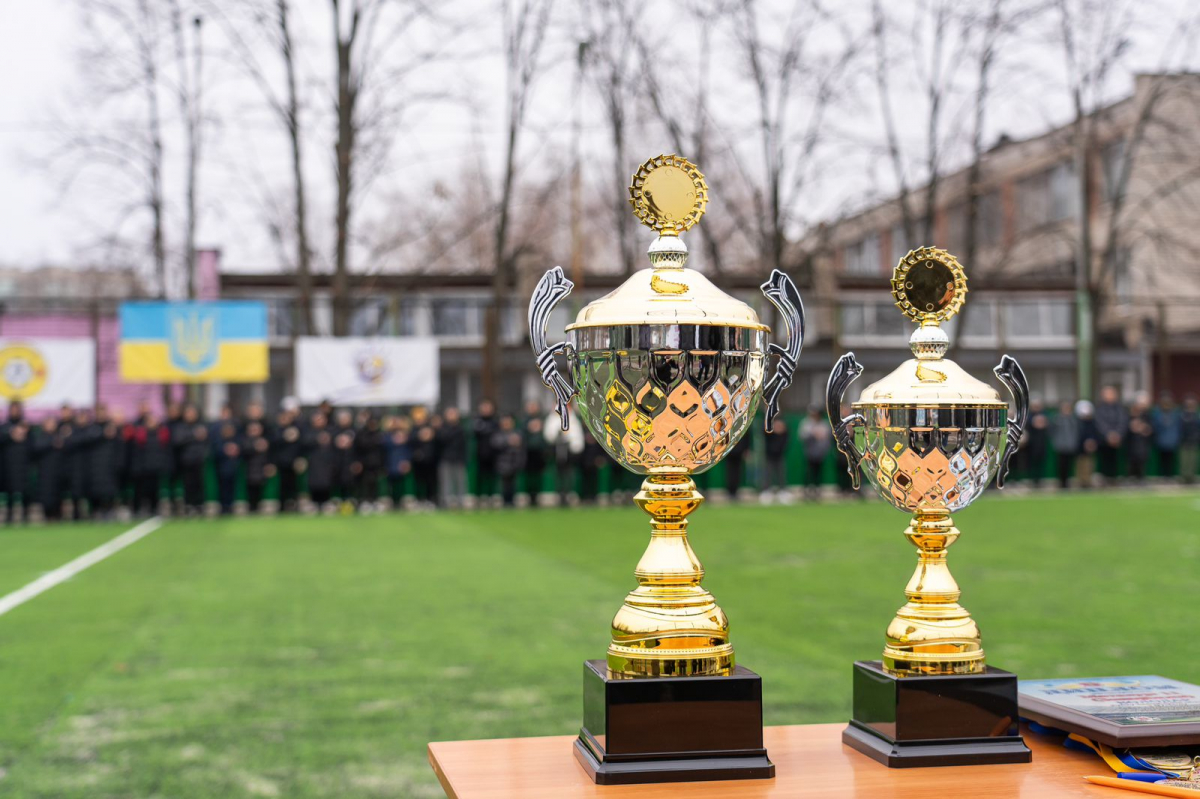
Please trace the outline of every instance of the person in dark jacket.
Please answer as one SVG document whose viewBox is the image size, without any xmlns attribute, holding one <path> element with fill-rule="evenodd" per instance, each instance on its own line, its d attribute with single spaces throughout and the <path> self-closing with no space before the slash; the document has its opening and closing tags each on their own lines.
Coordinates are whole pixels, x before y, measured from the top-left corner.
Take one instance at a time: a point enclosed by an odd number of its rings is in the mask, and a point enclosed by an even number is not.
<svg viewBox="0 0 1200 799">
<path fill-rule="evenodd" d="M 73 422 L 65 441 L 64 456 L 67 480 L 67 491 L 72 499 L 72 518 L 77 521 L 87 518 L 91 509 L 87 507 L 92 474 L 91 465 L 91 457 L 93 448 L 98 439 L 98 431 L 91 413 L 86 409 L 79 409 L 73 416 Z"/>
<path fill-rule="evenodd" d="M 209 437 L 209 428 L 200 422 L 198 415 L 190 412 L 186 414 L 191 424 L 179 433 L 181 443 L 179 463 L 185 513 L 189 515 L 202 515 L 205 503 L 205 468 L 211 448 Z"/>
<path fill-rule="evenodd" d="M 63 499 L 61 474 L 62 470 L 64 438 L 59 434 L 58 419 L 51 416 L 46 418 L 31 440 L 30 453 L 32 463 L 37 473 L 37 484 L 32 500 L 41 506 L 44 519 L 49 520 L 61 519 Z"/>
<path fill-rule="evenodd" d="M 23 404 L 19 401 L 14 401 L 9 404 L 7 421 L 0 428 L 0 484 L 6 495 L 6 509 L 5 518 L 10 523 L 16 520 L 18 509 L 24 501 L 24 495 L 28 490 L 29 429 L 24 417 Z"/>
<path fill-rule="evenodd" d="M 285 409 L 277 416 L 277 422 L 272 437 L 272 451 L 274 462 L 279 478 L 279 500 L 281 512 L 295 510 L 299 495 L 298 488 L 298 475 L 305 470 L 305 446 L 306 434 L 298 410 L 294 407 L 288 407 L 293 403 L 285 401 Z"/>
<path fill-rule="evenodd" d="M 359 428 L 354 441 L 354 456 L 362 468 L 358 476 L 356 495 L 360 504 L 366 503 L 373 506 L 379 498 L 379 484 L 384 472 L 383 435 L 378 417 L 368 411 L 364 411 L 360 416 Z"/>
<path fill-rule="evenodd" d="M 1106 481 L 1113 482 L 1118 476 L 1119 453 L 1128 433 L 1129 417 L 1127 410 L 1120 402 L 1120 397 L 1116 386 L 1108 385 L 1101 390 L 1100 401 L 1094 406 L 1094 421 L 1098 434 L 1098 453 L 1099 469 Z"/>
<path fill-rule="evenodd" d="M 1060 404 L 1058 412 L 1050 426 L 1050 443 L 1054 450 L 1056 459 L 1056 476 L 1061 489 L 1068 488 L 1071 475 L 1081 441 L 1081 422 L 1074 412 L 1073 403 L 1066 401 Z"/>
<path fill-rule="evenodd" d="M 1030 403 L 1029 416 L 1021 448 L 1025 453 L 1024 466 L 1032 481 L 1034 487 L 1040 487 L 1047 457 L 1049 434 L 1049 419 L 1041 400 L 1035 399 Z"/>
<path fill-rule="evenodd" d="M 1129 472 L 1134 481 L 1140 483 L 1144 481 L 1151 452 L 1154 432 L 1150 420 L 1150 411 L 1148 402 L 1140 397 L 1132 406 L 1129 416 L 1127 447 Z"/>
<path fill-rule="evenodd" d="M 496 453 L 492 446 L 499 427 L 496 417 L 495 406 L 490 400 L 484 400 L 479 403 L 477 415 L 473 423 L 472 430 L 475 446 L 475 454 L 477 478 L 476 495 L 481 501 L 488 502 L 494 496 L 496 485 Z"/>
<path fill-rule="evenodd" d="M 585 504 L 594 504 L 598 496 L 600 471 L 607 463 L 607 456 L 603 448 L 593 435 L 590 429 L 584 427 L 584 444 L 580 459 L 580 500 Z"/>
<path fill-rule="evenodd" d="M 241 464 L 242 450 L 238 434 L 237 425 L 232 421 L 227 421 L 221 426 L 214 457 L 218 489 L 218 496 L 222 515 L 230 515 L 233 511 L 233 506 L 236 496 L 237 481 Z"/>
<path fill-rule="evenodd" d="M 1179 453 L 1179 469 L 1181 479 L 1188 484 L 1195 482 L 1198 468 L 1200 464 L 1200 402 L 1195 395 L 1188 395 L 1184 397 L 1181 418 L 1181 441 Z"/>
<path fill-rule="evenodd" d="M 412 469 L 410 441 L 410 433 L 403 420 L 392 418 L 388 432 L 384 438 L 385 466 L 389 492 L 394 508 L 399 509 L 402 504 L 405 482 Z"/>
<path fill-rule="evenodd" d="M 467 478 L 467 437 L 459 410 L 454 407 L 447 407 L 443 413 L 443 422 L 437 431 L 438 471 L 438 484 L 441 502 L 444 507 L 459 508 L 463 506 L 468 491 Z"/>
<path fill-rule="evenodd" d="M 329 429 L 325 414 L 318 412 L 312 416 L 305 446 L 306 454 L 306 471 L 310 498 L 319 508 L 325 505 L 332 499 L 338 465 L 333 432 Z"/>
<path fill-rule="evenodd" d="M 787 470 L 786 457 L 788 446 L 790 442 L 787 423 L 782 417 L 778 416 L 773 421 L 771 430 L 765 434 L 765 451 L 766 473 L 763 482 L 764 496 L 773 496 L 777 499 L 783 499 L 787 488 Z M 769 495 L 764 492 L 774 492 Z"/>
<path fill-rule="evenodd" d="M 730 449 L 724 460 L 726 489 L 730 500 L 736 500 L 743 481 L 745 463 L 750 451 L 752 431 L 748 429 L 734 446 Z"/>
<path fill-rule="evenodd" d="M 242 447 L 243 456 L 246 470 L 246 488 L 248 508 L 251 513 L 258 513 L 267 481 L 276 473 L 270 450 L 270 441 L 267 436 L 262 421 L 255 420 L 247 422 Z"/>
<path fill-rule="evenodd" d="M 178 402 L 173 401 L 168 404 L 164 424 L 168 431 L 171 442 L 170 475 L 166 481 L 168 498 L 174 503 L 182 492 L 181 455 L 189 434 L 188 429 L 190 425 L 185 419 L 185 407 Z"/>
<path fill-rule="evenodd" d="M 503 504 L 510 507 L 515 504 L 517 478 L 524 468 L 525 455 L 522 437 L 517 430 L 515 419 L 510 416 L 505 416 L 500 421 L 498 428 L 493 434 L 490 442 L 494 458 L 495 471 L 500 480 Z"/>
<path fill-rule="evenodd" d="M 1080 437 L 1077 451 L 1075 472 L 1078 486 L 1085 489 L 1093 487 L 1094 463 L 1096 454 L 1100 446 L 1101 436 L 1094 415 L 1094 407 L 1090 401 L 1080 399 L 1075 406 L 1075 414 L 1079 422 Z"/>
<path fill-rule="evenodd" d="M 529 403 L 524 431 L 525 464 L 524 469 L 525 489 L 529 497 L 530 507 L 538 508 L 538 499 L 541 492 L 543 480 L 548 458 L 548 446 L 544 432 L 543 421 L 540 407 L 535 403 Z"/>
<path fill-rule="evenodd" d="M 111 416 L 105 405 L 101 404 L 97 408 L 91 427 L 87 448 L 88 474 L 86 481 L 87 497 L 91 515 L 95 518 L 106 518 L 111 514 L 119 499 L 121 487 L 121 476 L 125 466 L 125 448 L 119 423 Z"/>
<path fill-rule="evenodd" d="M 1158 453 L 1159 471 L 1164 478 L 1174 478 L 1178 471 L 1178 454 L 1182 443 L 1184 422 L 1182 413 L 1170 391 L 1165 391 L 1160 394 L 1159 404 L 1151 413 L 1150 421 L 1154 431 L 1154 443 Z"/>
<path fill-rule="evenodd" d="M 409 442 L 417 501 L 429 507 L 436 506 L 439 500 L 437 485 L 438 460 L 437 431 L 434 421 L 423 408 L 415 408 L 412 415 L 414 426 Z"/>
<path fill-rule="evenodd" d="M 134 425 L 129 429 L 130 461 L 130 470 L 135 492 L 134 508 L 137 513 L 152 516 L 157 510 L 163 476 L 169 473 L 170 451 L 169 431 L 161 424 L 153 412 L 147 411 L 141 423 Z"/>
</svg>

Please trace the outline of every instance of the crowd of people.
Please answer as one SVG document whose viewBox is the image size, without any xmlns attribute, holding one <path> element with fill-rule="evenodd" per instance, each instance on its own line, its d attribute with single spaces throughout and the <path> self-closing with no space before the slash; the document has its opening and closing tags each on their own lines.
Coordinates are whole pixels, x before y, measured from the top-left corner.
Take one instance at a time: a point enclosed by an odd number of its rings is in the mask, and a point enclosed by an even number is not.
<svg viewBox="0 0 1200 799">
<path fill-rule="evenodd" d="M 564 433 L 553 415 L 531 402 L 520 415 L 500 415 L 492 402 L 483 401 L 468 420 L 453 406 L 435 414 L 419 407 L 401 415 L 321 406 L 306 412 L 289 399 L 270 417 L 261 403 L 251 402 L 240 416 L 226 406 L 215 420 L 205 420 L 195 405 L 171 405 L 163 419 L 145 407 L 130 421 L 100 405 L 93 409 L 62 408 L 58 414 L 30 423 L 20 402 L 12 402 L 0 431 L 0 485 L 8 523 L 35 518 L 105 518 L 117 513 L 199 515 L 214 497 L 219 512 L 231 513 L 240 500 L 251 513 L 259 511 L 272 484 L 272 508 L 286 512 L 313 509 L 366 509 L 504 504 L 539 504 L 556 495 L 559 503 L 595 502 L 603 491 L 633 493 L 640 479 L 615 466 L 578 419 Z M 1200 463 L 1200 413 L 1195 396 L 1179 404 L 1167 393 L 1153 406 L 1142 396 L 1127 408 L 1113 386 L 1104 388 L 1098 402 L 1065 403 L 1053 415 L 1035 400 L 1017 458 L 1015 475 L 1039 486 L 1052 475 L 1060 486 L 1090 487 L 1100 481 L 1145 480 L 1154 456 L 1157 476 L 1194 483 Z M 835 450 L 827 418 L 815 408 L 803 417 L 794 433 L 783 417 L 764 435 L 748 434 L 727 454 L 721 466 L 723 488 L 734 498 L 747 482 L 757 487 L 764 501 L 793 499 L 798 481 L 810 498 L 820 497 L 828 480 L 849 491 L 844 458 Z"/>
</svg>

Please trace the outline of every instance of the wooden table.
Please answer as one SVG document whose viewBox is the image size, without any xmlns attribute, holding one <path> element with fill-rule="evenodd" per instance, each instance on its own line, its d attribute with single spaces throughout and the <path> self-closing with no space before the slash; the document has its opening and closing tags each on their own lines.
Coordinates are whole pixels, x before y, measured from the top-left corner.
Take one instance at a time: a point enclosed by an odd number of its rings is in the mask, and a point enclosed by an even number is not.
<svg viewBox="0 0 1200 799">
<path fill-rule="evenodd" d="M 779 797 L 869 797 L 873 799 L 920 799 L 927 797 L 994 799 L 1081 797 L 1127 799 L 1140 794 L 1086 784 L 1081 775 L 1112 774 L 1099 758 L 1064 749 L 1058 740 L 1021 731 L 1034 754 L 1031 764 L 903 769 L 889 769 L 841 744 L 840 737 L 844 724 L 770 727 L 765 730 L 765 743 L 778 772 L 774 780 L 677 783 L 627 786 L 599 786 L 592 783 L 572 756 L 572 736 L 430 743 L 428 759 L 450 799 L 573 799 L 577 797 L 637 797 L 641 799 L 663 799 Z"/>
</svg>

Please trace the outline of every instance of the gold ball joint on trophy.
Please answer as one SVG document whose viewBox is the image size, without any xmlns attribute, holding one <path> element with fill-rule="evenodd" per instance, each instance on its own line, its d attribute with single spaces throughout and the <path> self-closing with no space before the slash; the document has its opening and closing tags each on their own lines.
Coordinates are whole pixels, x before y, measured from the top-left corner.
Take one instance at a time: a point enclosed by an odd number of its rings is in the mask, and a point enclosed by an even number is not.
<svg viewBox="0 0 1200 799">
<path fill-rule="evenodd" d="M 945 250 L 925 246 L 910 252 L 896 265 L 891 291 L 901 312 L 918 325 L 908 342 L 914 357 L 862 391 L 849 416 L 840 419 L 843 393 L 863 369 L 849 352 L 838 361 L 831 374 L 827 391 L 827 408 L 838 447 L 847 458 L 853 485 L 858 488 L 860 470 L 883 499 L 913 516 L 904 534 L 918 549 L 917 567 L 905 590 L 907 601 L 888 626 L 880 671 L 892 678 L 983 676 L 994 681 L 1012 678 L 1000 693 L 1012 692 L 1012 713 L 996 717 L 1000 729 L 1016 728 L 1015 676 L 987 666 L 978 627 L 959 600 L 961 592 L 947 565 L 947 549 L 960 535 L 950 516 L 977 499 L 994 476 L 1001 488 L 1028 414 L 1028 385 L 1019 364 L 1006 354 L 994 371 L 1016 399 L 1016 416 L 1010 419 L 1008 404 L 993 387 L 975 378 L 945 356 L 950 342 L 941 324 L 957 314 L 967 296 L 967 277 L 961 264 Z M 1003 753 L 993 746 L 990 762 L 1015 762 L 1005 757 L 1029 758 L 1018 735 Z M 856 674 L 855 725 L 859 725 L 860 685 Z M 862 691 L 874 690 L 866 680 Z M 946 762 L 986 762 L 979 759 Z M 860 671 L 871 664 L 859 662 Z"/>
<path fill-rule="evenodd" d="M 634 572 L 637 583 L 613 619 L 604 680 L 727 676 L 735 680 L 758 676 L 736 666 L 727 617 L 701 583 L 704 571 L 688 540 L 689 515 L 703 502 L 692 477 L 717 464 L 747 431 L 764 396 L 768 429 L 778 409 L 779 394 L 790 384 L 802 344 L 804 320 L 801 299 L 791 279 L 776 269 L 761 290 L 777 311 L 787 337 L 786 344 L 768 344 L 769 329 L 750 306 L 718 289 L 703 274 L 687 267 L 688 251 L 680 236 L 702 219 L 708 200 L 708 186 L 697 166 L 674 154 L 647 159 L 633 176 L 628 195 L 636 218 L 659 235 L 648 248 L 650 267 L 634 274 L 616 290 L 588 304 L 566 328 L 568 341 L 548 345 L 545 330 L 550 311 L 574 286 L 557 266 L 538 283 L 530 305 L 531 340 L 543 381 L 556 394 L 556 407 L 565 430 L 569 422 L 568 407 L 574 398 L 577 415 L 609 455 L 623 467 L 646 477 L 634 502 L 651 517 L 651 540 Z M 591 750 L 590 773 L 604 767 L 603 745 L 589 735 L 586 717 L 582 739 Z M 731 776 L 764 776 L 760 770 L 722 772 Z M 564 355 L 570 377 L 560 372 L 554 356 Z M 698 779 L 683 768 L 678 779 Z M 777 356 L 771 376 L 767 375 L 771 355 Z M 746 748 L 735 741 L 727 750 Z M 698 724 L 721 723 L 697 719 Z"/>
</svg>

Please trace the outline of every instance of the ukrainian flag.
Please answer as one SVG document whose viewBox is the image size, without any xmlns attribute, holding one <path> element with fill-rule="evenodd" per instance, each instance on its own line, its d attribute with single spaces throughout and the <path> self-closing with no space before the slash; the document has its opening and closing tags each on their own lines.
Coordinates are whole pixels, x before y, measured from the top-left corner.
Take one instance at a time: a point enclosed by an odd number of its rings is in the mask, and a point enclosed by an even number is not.
<svg viewBox="0 0 1200 799">
<path fill-rule="evenodd" d="M 270 372 L 267 333 L 267 311 L 265 303 L 249 301 L 221 301 L 217 302 L 127 302 L 120 305 L 120 376 L 123 381 L 136 383 L 215 382 L 263 382 Z"/>
</svg>

